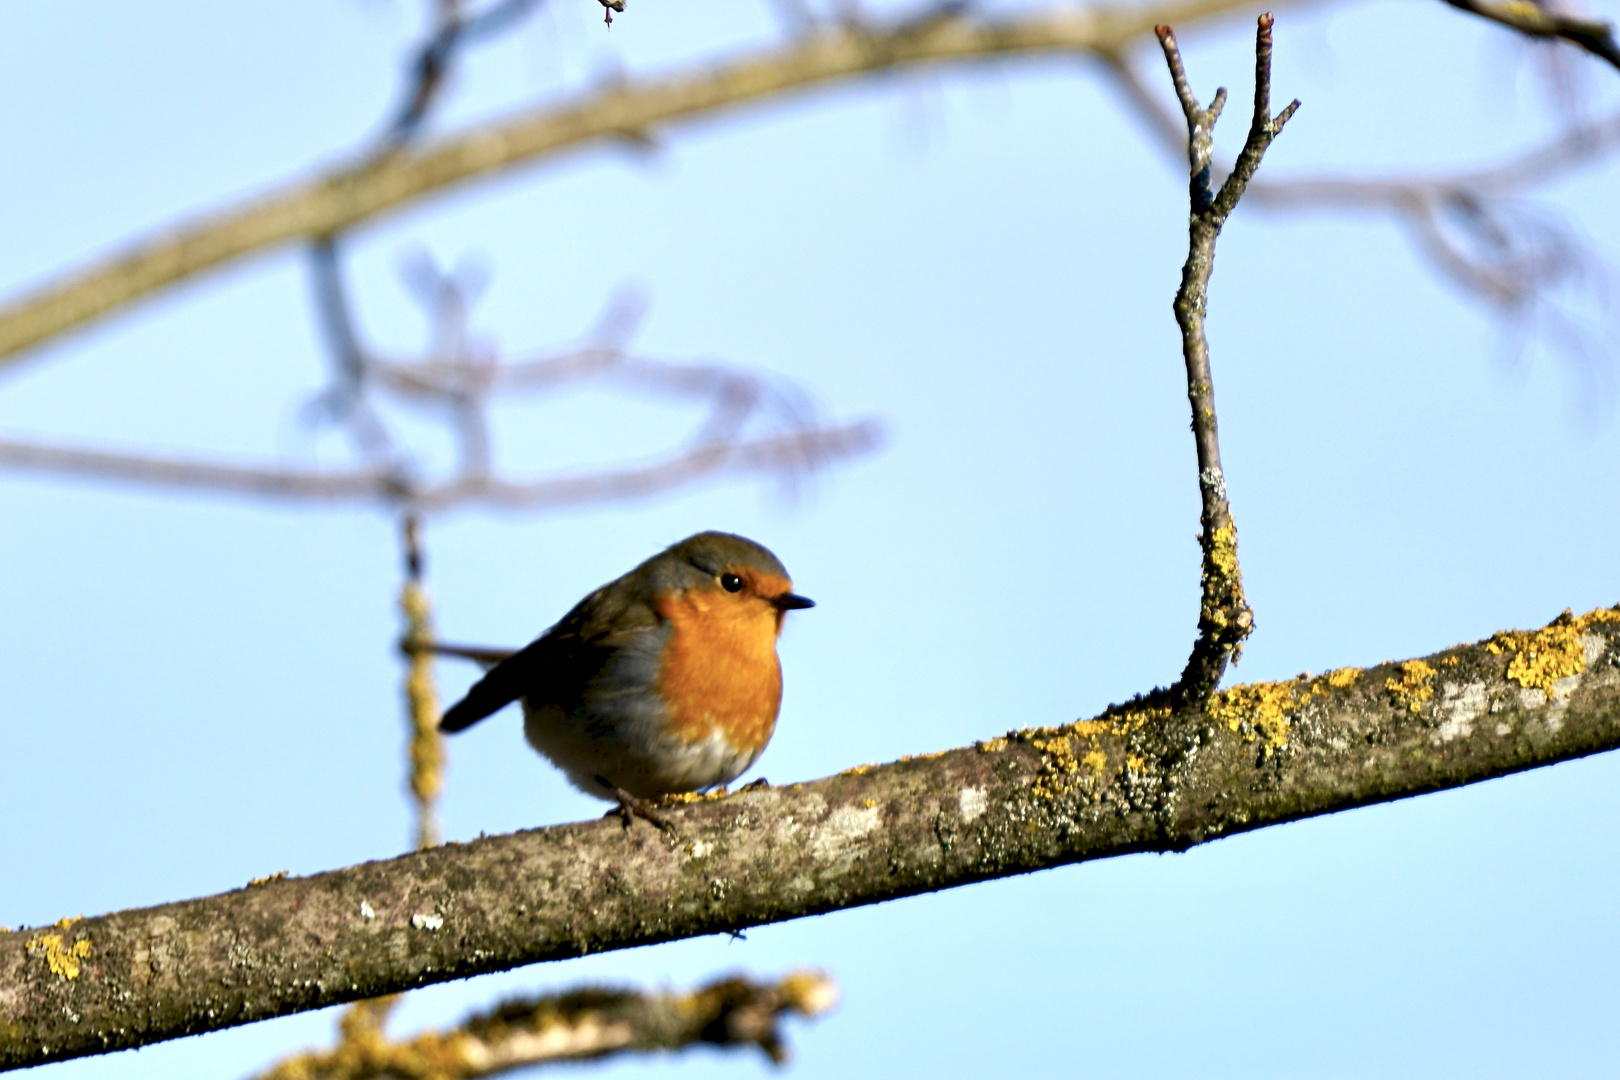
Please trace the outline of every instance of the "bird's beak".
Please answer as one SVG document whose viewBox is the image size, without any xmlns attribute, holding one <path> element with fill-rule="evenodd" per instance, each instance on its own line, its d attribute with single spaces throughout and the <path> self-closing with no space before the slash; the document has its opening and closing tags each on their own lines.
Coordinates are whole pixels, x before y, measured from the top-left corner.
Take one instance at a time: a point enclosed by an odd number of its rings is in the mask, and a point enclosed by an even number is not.
<svg viewBox="0 0 1620 1080">
<path fill-rule="evenodd" d="M 815 606 L 815 602 L 809 598 L 792 593 L 786 593 L 770 598 L 770 602 L 780 611 L 784 611 L 811 608 Z"/>
</svg>

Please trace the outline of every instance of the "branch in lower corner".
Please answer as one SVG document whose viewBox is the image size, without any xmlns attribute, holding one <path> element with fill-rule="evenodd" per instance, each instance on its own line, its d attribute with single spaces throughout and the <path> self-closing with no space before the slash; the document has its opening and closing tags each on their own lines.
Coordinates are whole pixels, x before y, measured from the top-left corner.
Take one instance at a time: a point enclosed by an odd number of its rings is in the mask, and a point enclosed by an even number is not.
<svg viewBox="0 0 1620 1080">
<path fill-rule="evenodd" d="M 717 980 L 688 993 L 654 993 L 608 988 L 579 989 L 561 994 L 510 1000 L 447 1031 L 429 1031 L 397 1042 L 386 1035 L 385 1025 L 397 996 L 359 1004 L 341 1017 L 339 1043 L 330 1051 L 310 1051 L 287 1058 L 260 1075 L 256 1080 L 371 1080 L 384 1077 L 431 1077 L 435 1080 L 472 1080 L 544 1063 L 593 1059 L 621 1053 L 679 1050 L 694 1045 L 757 1046 L 777 1065 L 786 1062 L 787 1050 L 778 1025 L 785 1014 L 818 1017 L 837 1004 L 837 985 L 823 973 L 799 970 L 774 983 L 761 983 L 739 976 Z"/>
</svg>

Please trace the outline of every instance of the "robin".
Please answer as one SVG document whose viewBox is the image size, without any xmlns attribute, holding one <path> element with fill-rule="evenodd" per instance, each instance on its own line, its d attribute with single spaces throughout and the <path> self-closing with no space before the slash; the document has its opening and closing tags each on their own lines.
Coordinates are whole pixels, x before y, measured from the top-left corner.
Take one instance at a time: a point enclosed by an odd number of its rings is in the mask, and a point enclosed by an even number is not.
<svg viewBox="0 0 1620 1080">
<path fill-rule="evenodd" d="M 663 826 L 646 801 L 670 794 L 692 792 L 732 781 L 755 762 L 773 735 L 783 684 L 775 644 L 787 611 L 814 607 L 813 601 L 794 593 L 786 569 L 768 549 L 739 535 L 705 531 L 681 541 L 590 594 L 530 645 L 498 662 L 441 718 L 440 731 L 460 732 L 516 700 L 522 700 L 526 741 L 560 768 L 580 791 L 616 801 L 627 828 L 633 814 Z"/>
</svg>

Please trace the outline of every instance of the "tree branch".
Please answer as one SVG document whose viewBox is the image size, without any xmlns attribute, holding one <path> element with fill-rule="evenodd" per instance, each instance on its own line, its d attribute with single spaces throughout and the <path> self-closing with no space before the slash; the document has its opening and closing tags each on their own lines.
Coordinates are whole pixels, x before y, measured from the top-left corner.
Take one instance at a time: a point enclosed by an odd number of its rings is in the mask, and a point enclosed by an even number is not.
<svg viewBox="0 0 1620 1080">
<path fill-rule="evenodd" d="M 1202 706 L 1177 709 L 1134 702 L 1064 727 L 1027 729 L 955 750 L 857 769 L 817 781 L 694 801 L 668 810 L 678 836 L 601 820 L 481 839 L 307 877 L 274 880 L 220 895 L 0 935 L 0 1068 L 17 1068 L 129 1047 L 541 961 L 728 931 L 1082 861 L 1144 851 L 1174 851 L 1268 825 L 1467 784 L 1620 746 L 1620 609 L 1602 609 L 1531 632 L 1506 632 L 1426 658 L 1225 689 Z"/>
<path fill-rule="evenodd" d="M 791 472 L 866 453 L 880 443 L 883 434 L 876 422 L 864 421 L 835 427 L 810 429 L 733 442 L 704 442 L 650 465 L 529 481 L 509 481 L 487 476 L 463 476 L 435 485 L 414 486 L 393 473 L 368 470 L 345 472 L 265 468 L 153 457 L 0 439 L 0 469 L 85 477 L 176 489 L 332 503 L 403 503 L 424 513 L 440 512 L 472 504 L 509 509 L 553 508 L 648 496 L 715 476 L 752 472 Z"/>
<path fill-rule="evenodd" d="M 1620 44 L 1616 40 L 1612 24 L 1605 21 L 1586 19 L 1554 10 L 1550 3 L 1527 0 L 1444 0 L 1451 6 L 1505 26 L 1531 37 L 1569 41 L 1620 70 Z"/>
<path fill-rule="evenodd" d="M 1510 197 L 1552 182 L 1620 150 L 1619 114 L 1577 125 L 1496 165 L 1451 173 L 1379 177 L 1333 176 L 1253 180 L 1245 192 L 1250 203 L 1272 210 L 1344 209 L 1387 213 L 1406 230 L 1416 250 L 1442 279 L 1510 318 L 1527 319 L 1539 311 L 1551 315 L 1555 323 L 1568 323 L 1559 314 L 1554 288 L 1572 281 L 1588 285 L 1608 307 L 1614 294 L 1595 257 L 1574 231 L 1523 212 Z M 1180 159 L 1187 150 L 1186 126 L 1156 99 L 1126 56 L 1117 55 L 1104 58 L 1121 90 L 1165 148 Z M 1468 243 L 1458 244 L 1455 232 Z"/>
<path fill-rule="evenodd" d="M 1209 284 L 1218 234 L 1259 166 L 1265 150 L 1300 105 L 1296 99 L 1274 118 L 1269 111 L 1273 17 L 1267 12 L 1258 19 L 1253 115 L 1246 143 L 1218 192 L 1212 192 L 1213 129 L 1226 101 L 1227 91 L 1219 87 L 1209 107 L 1202 108 L 1188 81 L 1173 30 L 1167 26 L 1155 27 L 1186 122 L 1190 181 L 1189 249 L 1173 308 L 1181 331 L 1201 495 L 1202 550 L 1201 597 L 1198 636 L 1184 671 L 1170 691 L 1170 700 L 1179 707 L 1203 701 L 1217 687 L 1229 660 L 1235 661 L 1253 628 L 1253 615 L 1242 588 L 1235 529 L 1222 469 L 1208 345 L 1204 327 Z"/>
<path fill-rule="evenodd" d="M 0 367 L 21 352 L 203 272 L 289 241 L 330 236 L 447 188 L 605 139 L 644 138 L 651 128 L 864 75 L 923 64 L 960 63 L 1034 52 L 1116 52 L 1159 22 L 1194 23 L 1253 6 L 1250 0 L 1180 0 L 1156 6 L 1066 8 L 994 21 L 953 13 L 890 27 L 855 24 L 826 25 L 781 49 L 688 72 L 607 86 L 572 104 L 541 109 L 424 146 L 371 157 L 268 194 L 257 200 L 157 232 L 124 250 L 44 285 L 0 308 Z"/>
<path fill-rule="evenodd" d="M 740 976 L 717 980 L 692 992 L 650 994 L 637 991 L 599 988 L 511 1000 L 448 1031 L 423 1033 L 406 1040 L 390 1041 L 382 1030 L 397 997 L 358 1004 L 341 1018 L 341 1042 L 332 1051 L 299 1053 L 258 1075 L 257 1080 L 471 1080 L 538 1064 L 594 1059 L 627 1052 L 675 1051 L 697 1045 L 756 1046 L 778 1065 L 788 1060 L 779 1018 L 790 1013 L 813 1019 L 837 1004 L 837 986 L 822 973 L 801 970 L 775 983 L 758 983 Z"/>
</svg>

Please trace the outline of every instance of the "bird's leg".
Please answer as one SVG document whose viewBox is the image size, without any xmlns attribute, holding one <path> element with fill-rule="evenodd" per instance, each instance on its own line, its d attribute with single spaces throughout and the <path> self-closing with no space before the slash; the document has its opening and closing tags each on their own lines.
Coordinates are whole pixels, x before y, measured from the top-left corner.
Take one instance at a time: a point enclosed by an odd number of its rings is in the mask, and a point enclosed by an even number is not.
<svg viewBox="0 0 1620 1080">
<path fill-rule="evenodd" d="M 766 778 L 760 777 L 755 780 L 745 785 L 739 789 L 739 793 L 744 792 L 766 789 L 771 786 Z"/>
<path fill-rule="evenodd" d="M 632 795 L 612 783 L 603 776 L 598 775 L 594 779 L 607 790 L 618 803 L 617 808 L 607 813 L 620 815 L 625 829 L 629 830 L 635 817 L 639 817 L 664 831 L 673 833 L 675 829 L 671 823 L 654 812 L 649 803 Z"/>
</svg>

